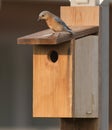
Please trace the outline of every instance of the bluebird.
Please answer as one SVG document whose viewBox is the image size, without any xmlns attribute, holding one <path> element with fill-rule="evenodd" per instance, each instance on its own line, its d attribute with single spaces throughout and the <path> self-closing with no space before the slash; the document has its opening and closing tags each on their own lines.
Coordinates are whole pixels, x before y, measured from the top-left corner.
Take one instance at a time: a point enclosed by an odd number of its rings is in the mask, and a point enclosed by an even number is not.
<svg viewBox="0 0 112 130">
<path fill-rule="evenodd" d="M 64 21 L 62 21 L 59 17 L 52 13 L 48 11 L 43 11 L 39 14 L 38 21 L 41 20 L 45 20 L 45 21 L 50 29 L 54 31 L 52 32 L 60 32 L 64 31 L 68 32 L 73 35 L 74 34 L 72 30 L 66 25 Z"/>
</svg>

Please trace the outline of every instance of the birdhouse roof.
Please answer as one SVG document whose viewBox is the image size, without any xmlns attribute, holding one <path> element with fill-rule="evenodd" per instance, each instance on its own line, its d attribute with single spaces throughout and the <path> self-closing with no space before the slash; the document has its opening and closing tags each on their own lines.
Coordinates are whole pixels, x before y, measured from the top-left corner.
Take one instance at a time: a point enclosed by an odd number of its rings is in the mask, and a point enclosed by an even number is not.
<svg viewBox="0 0 112 130">
<path fill-rule="evenodd" d="M 76 39 L 89 35 L 93 34 L 98 33 L 98 27 L 96 26 L 85 26 L 81 27 L 71 27 L 72 31 L 74 32 L 74 36 L 73 36 L 67 32 L 57 32 L 54 34 L 51 33 L 53 32 L 49 29 L 38 32 L 25 36 L 21 37 L 17 39 L 17 44 L 22 44 L 37 45 L 50 45 L 59 44 L 70 40 L 74 38 L 75 39 Z"/>
</svg>

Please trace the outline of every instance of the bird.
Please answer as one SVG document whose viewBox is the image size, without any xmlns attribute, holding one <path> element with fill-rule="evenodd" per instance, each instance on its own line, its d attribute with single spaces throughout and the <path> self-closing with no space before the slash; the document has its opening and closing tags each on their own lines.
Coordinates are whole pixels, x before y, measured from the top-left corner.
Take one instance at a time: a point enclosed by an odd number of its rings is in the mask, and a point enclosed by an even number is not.
<svg viewBox="0 0 112 130">
<path fill-rule="evenodd" d="M 40 13 L 38 17 L 38 21 L 42 20 L 46 20 L 45 21 L 50 29 L 55 33 L 56 32 L 63 32 L 63 31 L 67 32 L 72 35 L 74 35 L 73 31 L 67 26 L 63 20 L 62 20 L 57 16 L 49 11 L 44 11 L 40 12 Z"/>
</svg>

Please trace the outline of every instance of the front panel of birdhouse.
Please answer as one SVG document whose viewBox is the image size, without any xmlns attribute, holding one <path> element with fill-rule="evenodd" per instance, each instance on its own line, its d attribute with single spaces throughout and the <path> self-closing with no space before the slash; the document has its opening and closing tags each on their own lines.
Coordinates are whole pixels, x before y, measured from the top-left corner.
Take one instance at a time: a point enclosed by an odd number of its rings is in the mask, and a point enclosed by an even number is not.
<svg viewBox="0 0 112 130">
<path fill-rule="evenodd" d="M 40 45 L 34 46 L 33 53 L 33 117 L 72 117 L 72 95 L 73 97 L 72 90 L 72 68 L 73 48 L 73 43 L 71 42 L 66 42 L 68 43 L 64 43 L 57 45 Z"/>
</svg>

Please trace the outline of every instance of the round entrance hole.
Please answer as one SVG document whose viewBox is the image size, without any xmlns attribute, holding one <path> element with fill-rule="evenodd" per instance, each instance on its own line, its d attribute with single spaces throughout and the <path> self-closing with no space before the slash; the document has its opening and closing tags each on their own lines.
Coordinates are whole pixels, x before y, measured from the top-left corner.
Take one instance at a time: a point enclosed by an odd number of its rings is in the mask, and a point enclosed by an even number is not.
<svg viewBox="0 0 112 130">
<path fill-rule="evenodd" d="M 58 53 L 54 50 L 50 52 L 49 56 L 50 60 L 54 63 L 58 60 Z"/>
</svg>

